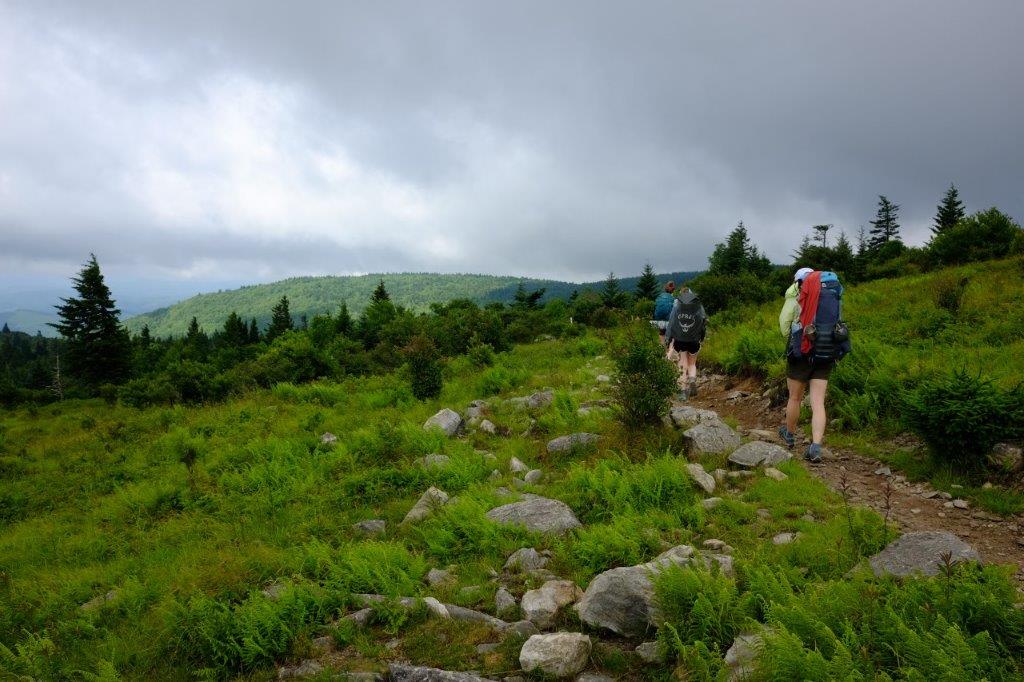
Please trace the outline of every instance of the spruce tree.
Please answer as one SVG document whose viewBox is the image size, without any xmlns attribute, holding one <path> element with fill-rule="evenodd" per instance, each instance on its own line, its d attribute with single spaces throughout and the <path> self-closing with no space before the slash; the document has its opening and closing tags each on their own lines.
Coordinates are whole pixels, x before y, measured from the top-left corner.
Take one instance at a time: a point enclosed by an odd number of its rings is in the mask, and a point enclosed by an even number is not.
<svg viewBox="0 0 1024 682">
<path fill-rule="evenodd" d="M 248 343 L 251 344 L 259 343 L 261 339 L 261 335 L 256 318 L 252 318 L 248 330 Z"/>
<path fill-rule="evenodd" d="M 139 336 L 140 344 L 144 349 L 149 347 L 152 341 L 151 333 L 148 324 L 144 324 Z"/>
<path fill-rule="evenodd" d="M 127 378 L 130 364 L 130 339 L 128 333 L 120 324 L 119 316 L 120 310 L 116 307 L 94 254 L 90 254 L 90 258 L 73 282 L 78 296 L 64 299 L 62 305 L 56 306 L 60 321 L 50 325 L 59 331 L 65 340 L 65 357 L 67 373 L 74 379 L 90 389 L 105 383 L 118 383 Z"/>
<path fill-rule="evenodd" d="M 635 288 L 635 294 L 638 300 L 654 300 L 657 296 L 659 292 L 659 283 L 651 265 L 648 262 L 644 267 L 642 273 L 637 282 Z"/>
<path fill-rule="evenodd" d="M 385 283 L 382 277 L 371 297 L 371 304 L 374 303 L 384 301 L 390 301 L 390 296 L 385 287 Z"/>
<path fill-rule="evenodd" d="M 885 195 L 880 195 L 878 208 L 875 220 L 869 221 L 872 226 L 868 245 L 870 249 L 874 250 L 892 241 L 900 241 L 900 226 L 898 220 L 899 205 L 892 203 Z"/>
<path fill-rule="evenodd" d="M 816 225 L 812 228 L 820 241 L 823 248 L 827 248 L 827 232 L 834 226 L 831 224 L 819 224 L 821 225 Z"/>
<path fill-rule="evenodd" d="M 952 183 L 938 206 L 932 229 L 933 235 L 937 235 L 954 226 L 966 217 L 965 207 L 959 198 L 958 190 Z"/>
<path fill-rule="evenodd" d="M 600 293 L 601 303 L 608 308 L 617 308 L 622 306 L 624 296 L 614 272 L 610 272 Z"/>
<path fill-rule="evenodd" d="M 267 330 L 266 337 L 268 341 L 272 341 L 285 332 L 293 329 L 294 325 L 290 314 L 288 297 L 285 294 L 276 305 L 272 308 L 272 316 L 270 325 Z"/>
<path fill-rule="evenodd" d="M 1 333 L 5 335 L 10 335 L 11 331 L 7 323 L 5 322 L 2 329 L 0 332 Z"/>
<path fill-rule="evenodd" d="M 346 302 L 342 302 L 338 315 L 335 322 L 336 326 L 336 332 L 341 335 L 350 336 L 353 330 L 353 321 Z"/>
<path fill-rule="evenodd" d="M 229 315 L 225 322 L 223 332 L 223 344 L 229 347 L 239 347 L 247 344 L 249 339 L 249 330 L 245 322 L 239 317 L 234 310 Z"/>
<path fill-rule="evenodd" d="M 513 305 L 528 309 L 533 309 L 537 308 L 540 300 L 546 292 L 546 288 L 541 288 L 528 293 L 522 281 L 519 283 L 513 297 Z"/>
</svg>

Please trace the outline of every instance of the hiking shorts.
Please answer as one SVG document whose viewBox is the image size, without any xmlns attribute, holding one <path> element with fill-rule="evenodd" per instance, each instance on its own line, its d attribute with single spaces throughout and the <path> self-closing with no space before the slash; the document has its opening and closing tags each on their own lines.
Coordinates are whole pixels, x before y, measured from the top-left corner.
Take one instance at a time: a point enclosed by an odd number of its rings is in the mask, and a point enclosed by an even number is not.
<svg viewBox="0 0 1024 682">
<path fill-rule="evenodd" d="M 674 349 L 677 353 L 686 352 L 695 355 L 699 353 L 701 346 L 701 342 L 687 342 L 673 339 L 672 344 Z"/>
<path fill-rule="evenodd" d="M 835 365 L 835 362 L 819 363 L 812 364 L 807 358 L 789 358 L 787 361 L 787 378 L 804 383 L 806 383 L 813 379 L 824 380 L 828 380 L 831 373 Z"/>
</svg>

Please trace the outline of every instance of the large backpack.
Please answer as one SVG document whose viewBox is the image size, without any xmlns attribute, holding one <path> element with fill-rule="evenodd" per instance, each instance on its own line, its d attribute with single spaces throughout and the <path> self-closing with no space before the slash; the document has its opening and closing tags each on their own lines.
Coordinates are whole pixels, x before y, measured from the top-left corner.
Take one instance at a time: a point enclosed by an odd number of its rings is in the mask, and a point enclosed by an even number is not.
<svg viewBox="0 0 1024 682">
<path fill-rule="evenodd" d="M 684 342 L 695 343 L 701 342 L 705 335 L 707 319 L 699 298 L 692 292 L 684 292 L 675 303 L 677 307 L 676 314 L 672 327 L 669 331 L 669 335 L 672 339 Z"/>
<path fill-rule="evenodd" d="M 852 350 L 848 329 L 842 318 L 842 300 L 843 288 L 836 274 L 826 271 L 821 273 L 821 287 L 814 322 L 805 329 L 798 326 L 791 333 L 788 348 L 788 356 L 794 358 L 807 358 L 813 365 L 838 361 Z M 811 348 L 806 354 L 801 350 L 804 334 L 811 336 Z"/>
<path fill-rule="evenodd" d="M 675 298 L 669 292 L 663 292 L 655 298 L 654 313 L 653 319 L 657 321 L 668 321 Z"/>
</svg>

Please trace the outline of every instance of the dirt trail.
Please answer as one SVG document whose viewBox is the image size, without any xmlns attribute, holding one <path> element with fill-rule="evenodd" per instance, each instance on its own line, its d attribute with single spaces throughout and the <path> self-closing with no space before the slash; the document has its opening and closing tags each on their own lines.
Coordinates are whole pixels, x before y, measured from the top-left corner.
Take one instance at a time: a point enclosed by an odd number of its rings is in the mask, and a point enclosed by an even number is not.
<svg viewBox="0 0 1024 682">
<path fill-rule="evenodd" d="M 802 460 L 803 445 L 798 443 L 793 454 L 807 469 L 838 491 L 845 485 L 848 498 L 852 503 L 870 507 L 884 516 L 888 507 L 889 518 L 903 531 L 926 530 L 945 530 L 955 533 L 974 546 L 986 562 L 1016 565 L 1018 582 L 1024 585 L 1024 515 L 1004 517 L 969 507 L 965 509 L 951 506 L 951 502 L 925 482 L 910 482 L 896 470 L 886 476 L 888 467 L 875 459 L 852 451 L 827 449 L 823 465 L 811 465 Z M 702 376 L 698 396 L 688 404 L 714 410 L 722 416 L 734 418 L 747 436 L 751 430 L 766 430 L 774 442 L 782 444 L 775 432 L 783 417 L 783 407 L 772 408 L 759 381 L 748 379 L 739 381 L 718 375 Z M 894 443 L 894 448 L 907 445 Z M 767 434 L 757 434 L 767 440 Z"/>
</svg>

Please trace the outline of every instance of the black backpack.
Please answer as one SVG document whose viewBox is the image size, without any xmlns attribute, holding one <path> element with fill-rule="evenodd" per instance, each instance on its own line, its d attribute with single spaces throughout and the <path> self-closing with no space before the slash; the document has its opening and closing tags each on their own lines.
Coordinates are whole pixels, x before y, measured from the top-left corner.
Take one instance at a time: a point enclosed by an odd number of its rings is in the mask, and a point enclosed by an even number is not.
<svg viewBox="0 0 1024 682">
<path fill-rule="evenodd" d="M 672 327 L 669 331 L 669 336 L 675 340 L 691 343 L 699 343 L 704 339 L 707 319 L 702 305 L 697 295 L 692 292 L 685 292 L 677 299 L 675 317 Z"/>
</svg>

